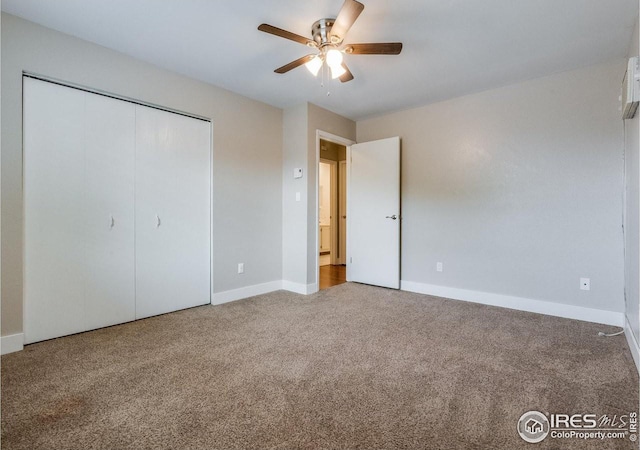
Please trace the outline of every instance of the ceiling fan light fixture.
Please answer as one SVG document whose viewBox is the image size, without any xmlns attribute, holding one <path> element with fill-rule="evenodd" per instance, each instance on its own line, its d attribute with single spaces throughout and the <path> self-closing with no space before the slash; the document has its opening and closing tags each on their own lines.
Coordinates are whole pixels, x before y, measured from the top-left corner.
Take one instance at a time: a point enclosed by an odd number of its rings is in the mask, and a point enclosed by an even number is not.
<svg viewBox="0 0 640 450">
<path fill-rule="evenodd" d="M 341 67 L 343 60 L 343 56 L 342 52 L 334 48 L 332 48 L 326 52 L 326 61 L 328 66 L 333 70 Z"/>
<path fill-rule="evenodd" d="M 340 78 L 343 74 L 347 73 L 346 72 L 345 68 L 341 65 L 336 65 L 338 66 L 330 66 L 332 79 Z"/>
<path fill-rule="evenodd" d="M 321 57 L 320 56 L 316 56 L 304 65 L 314 76 L 317 76 L 319 71 L 323 65 L 323 61 Z"/>
</svg>

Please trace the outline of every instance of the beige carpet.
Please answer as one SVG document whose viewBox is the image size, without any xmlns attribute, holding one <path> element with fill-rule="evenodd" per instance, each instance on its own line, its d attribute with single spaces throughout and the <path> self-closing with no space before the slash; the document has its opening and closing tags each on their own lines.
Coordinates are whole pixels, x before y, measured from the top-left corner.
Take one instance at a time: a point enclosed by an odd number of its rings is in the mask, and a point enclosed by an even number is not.
<svg viewBox="0 0 640 450">
<path fill-rule="evenodd" d="M 527 445 L 516 432 L 517 419 L 526 411 L 609 414 L 625 414 L 638 409 L 638 376 L 624 337 L 601 338 L 596 335 L 599 330 L 614 331 L 611 327 L 347 283 L 307 297 L 282 291 L 220 306 L 207 306 L 27 346 L 23 352 L 2 356 L 2 449 L 181 449 L 406 448 L 455 449 L 638 448 L 628 440 L 594 442 L 549 440 Z"/>
</svg>

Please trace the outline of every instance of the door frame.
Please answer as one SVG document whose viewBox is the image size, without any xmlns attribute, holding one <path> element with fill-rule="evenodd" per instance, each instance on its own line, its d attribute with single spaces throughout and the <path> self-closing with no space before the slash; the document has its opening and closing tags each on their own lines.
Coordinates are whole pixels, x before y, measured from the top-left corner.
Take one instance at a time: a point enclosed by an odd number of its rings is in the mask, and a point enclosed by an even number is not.
<svg viewBox="0 0 640 450">
<path fill-rule="evenodd" d="M 346 159 L 343 161 L 339 161 L 338 164 L 339 169 L 338 172 L 338 229 L 337 236 L 338 234 L 337 242 L 341 244 L 338 248 L 339 258 L 336 258 L 336 264 L 347 265 L 346 250 L 347 246 L 346 245 L 347 236 L 346 229 L 346 217 L 344 220 L 344 227 L 340 225 L 341 221 L 341 215 L 347 216 L 346 206 L 344 209 L 342 215 L 339 207 L 347 205 L 347 192 L 348 194 L 347 186 L 348 164 L 348 160 Z M 344 185 L 340 182 L 342 174 L 344 174 Z M 344 200 L 342 197 L 344 191 Z M 344 247 L 342 244 L 344 241 Z"/>
<path fill-rule="evenodd" d="M 350 146 L 356 143 L 355 141 L 317 129 L 316 132 L 316 145 L 315 168 L 315 194 L 314 223 L 315 233 L 314 254 L 316 282 L 315 283 L 315 292 L 319 291 L 319 269 L 320 271 L 318 248 L 319 250 L 319 174 L 320 152 L 320 139 L 335 143 L 346 147 L 347 161 L 347 186 L 348 184 L 349 159 L 350 153 Z M 348 248 L 347 250 L 347 262 L 348 260 Z"/>
</svg>

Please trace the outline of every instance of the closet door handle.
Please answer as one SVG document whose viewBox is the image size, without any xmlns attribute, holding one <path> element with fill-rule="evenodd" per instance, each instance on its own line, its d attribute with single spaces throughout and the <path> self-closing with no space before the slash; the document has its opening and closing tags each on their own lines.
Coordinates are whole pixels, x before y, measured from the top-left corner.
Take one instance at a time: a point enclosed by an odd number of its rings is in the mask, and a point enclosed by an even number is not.
<svg viewBox="0 0 640 450">
<path fill-rule="evenodd" d="M 112 229 L 113 229 L 115 225 L 115 221 L 113 215 L 110 215 L 110 223 L 109 228 Z"/>
<path fill-rule="evenodd" d="M 396 220 L 397 218 L 397 216 L 395 215 L 391 215 L 393 216 L 387 216 L 384 218 L 390 218 L 388 219 Z"/>
<path fill-rule="evenodd" d="M 156 228 L 159 228 L 161 224 L 161 220 L 159 216 L 160 215 L 156 215 Z"/>
</svg>

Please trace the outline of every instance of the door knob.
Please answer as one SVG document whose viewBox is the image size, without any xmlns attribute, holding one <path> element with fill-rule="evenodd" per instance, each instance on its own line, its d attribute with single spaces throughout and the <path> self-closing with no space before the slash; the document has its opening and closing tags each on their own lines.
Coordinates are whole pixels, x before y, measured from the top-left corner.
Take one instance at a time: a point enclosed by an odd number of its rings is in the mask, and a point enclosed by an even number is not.
<svg viewBox="0 0 640 450">
<path fill-rule="evenodd" d="M 397 218 L 397 217 L 395 214 L 391 216 L 387 216 L 384 218 L 389 218 L 393 220 L 396 220 Z"/>
</svg>

